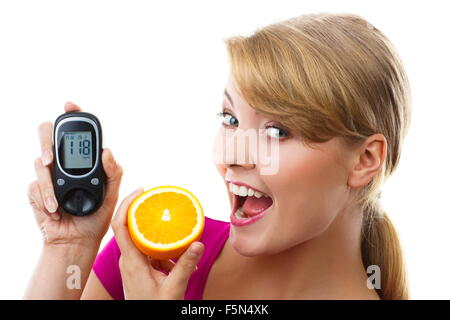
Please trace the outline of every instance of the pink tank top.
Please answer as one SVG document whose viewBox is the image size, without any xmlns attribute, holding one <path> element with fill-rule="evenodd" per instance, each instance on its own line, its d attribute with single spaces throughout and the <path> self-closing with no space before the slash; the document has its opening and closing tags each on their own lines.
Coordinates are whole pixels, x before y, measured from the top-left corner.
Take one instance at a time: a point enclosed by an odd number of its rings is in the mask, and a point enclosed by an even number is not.
<svg viewBox="0 0 450 320">
<path fill-rule="evenodd" d="M 184 297 L 185 300 L 202 300 L 206 280 L 212 265 L 225 243 L 229 236 L 230 223 L 205 217 L 205 224 L 202 236 L 199 241 L 203 243 L 205 248 L 202 257 L 197 265 L 198 269 L 191 274 Z M 113 236 L 101 252 L 97 256 L 93 268 L 96 275 L 109 294 L 116 300 L 123 300 L 124 296 L 122 282 L 119 265 L 120 250 Z M 176 262 L 178 259 L 172 259 Z"/>
</svg>

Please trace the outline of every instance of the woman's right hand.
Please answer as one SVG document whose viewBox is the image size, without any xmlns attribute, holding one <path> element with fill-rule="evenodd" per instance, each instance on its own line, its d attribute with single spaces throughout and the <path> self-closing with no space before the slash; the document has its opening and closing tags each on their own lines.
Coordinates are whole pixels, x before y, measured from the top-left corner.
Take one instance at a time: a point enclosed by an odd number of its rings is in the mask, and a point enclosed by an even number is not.
<svg viewBox="0 0 450 320">
<path fill-rule="evenodd" d="M 54 157 L 53 151 L 52 136 L 53 124 L 50 122 L 44 122 L 39 127 L 39 137 L 41 149 L 41 157 L 37 158 L 34 163 L 37 179 L 30 184 L 28 190 L 28 198 L 33 210 L 38 225 L 43 234 L 44 238 L 45 244 L 64 244 L 99 245 L 102 239 L 109 227 L 111 220 L 118 198 L 119 189 L 123 172 L 122 168 L 114 159 L 109 149 L 103 149 L 102 156 L 103 167 L 107 178 L 106 185 L 106 191 L 104 201 L 101 207 L 95 212 L 87 216 L 80 217 L 61 212 L 54 194 L 54 190 L 52 180 L 52 169 Z M 65 106 L 65 112 L 81 111 L 80 107 L 69 102 Z"/>
</svg>

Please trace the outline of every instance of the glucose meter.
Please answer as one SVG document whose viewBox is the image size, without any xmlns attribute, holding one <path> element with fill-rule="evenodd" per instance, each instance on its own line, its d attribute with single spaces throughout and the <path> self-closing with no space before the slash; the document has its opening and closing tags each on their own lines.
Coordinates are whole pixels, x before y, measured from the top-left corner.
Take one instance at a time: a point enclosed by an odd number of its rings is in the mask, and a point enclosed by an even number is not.
<svg viewBox="0 0 450 320">
<path fill-rule="evenodd" d="M 56 162 L 53 167 L 53 182 L 56 198 L 60 207 L 67 213 L 77 216 L 84 216 L 93 213 L 101 206 L 104 197 L 105 181 L 105 174 L 103 168 L 101 157 L 102 151 L 102 135 L 101 126 L 99 120 L 92 114 L 84 112 L 71 112 L 60 115 L 55 121 L 53 135 L 53 141 L 55 158 Z"/>
</svg>

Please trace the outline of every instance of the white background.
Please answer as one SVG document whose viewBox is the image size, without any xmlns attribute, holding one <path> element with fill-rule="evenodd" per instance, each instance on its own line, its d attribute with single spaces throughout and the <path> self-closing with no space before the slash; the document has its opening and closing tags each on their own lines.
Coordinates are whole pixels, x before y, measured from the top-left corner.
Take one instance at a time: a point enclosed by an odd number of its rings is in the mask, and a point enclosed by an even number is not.
<svg viewBox="0 0 450 320">
<path fill-rule="evenodd" d="M 28 184 L 35 179 L 33 161 L 39 155 L 37 128 L 41 122 L 55 119 L 63 110 L 65 101 L 73 101 L 99 117 L 103 126 L 105 147 L 110 147 L 125 170 L 120 199 L 141 186 L 145 188 L 169 184 L 186 187 L 200 199 L 207 216 L 227 221 L 230 210 L 225 188 L 212 162 L 212 142 L 221 121 L 215 114 L 220 110 L 223 91 L 228 75 L 228 64 L 223 39 L 238 34 L 246 34 L 261 26 L 284 19 L 310 12 L 348 12 L 360 14 L 388 36 L 400 52 L 411 82 L 413 99 L 413 119 L 399 168 L 384 187 L 382 195 L 383 204 L 394 223 L 402 241 L 409 272 L 412 299 L 448 299 L 450 257 L 448 247 L 450 242 L 449 171 L 449 57 L 448 35 L 450 25 L 443 1 L 427 1 L 420 5 L 407 1 L 229 1 L 15 1 L 0 1 L 0 132 L 1 136 L 0 177 L 1 222 L 0 239 L 0 299 L 20 299 L 37 261 L 41 247 L 41 236 L 27 202 L 26 191 Z M 105 241 L 113 234 L 109 231 Z"/>
</svg>

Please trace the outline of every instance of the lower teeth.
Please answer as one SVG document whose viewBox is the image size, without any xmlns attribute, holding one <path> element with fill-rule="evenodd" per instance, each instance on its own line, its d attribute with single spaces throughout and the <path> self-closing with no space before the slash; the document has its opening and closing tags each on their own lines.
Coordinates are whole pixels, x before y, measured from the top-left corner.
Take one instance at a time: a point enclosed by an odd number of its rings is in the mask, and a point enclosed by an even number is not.
<svg viewBox="0 0 450 320">
<path fill-rule="evenodd" d="M 239 219 L 245 219 L 249 218 L 243 211 L 242 213 L 242 208 L 240 208 L 236 211 L 235 216 Z"/>
</svg>

